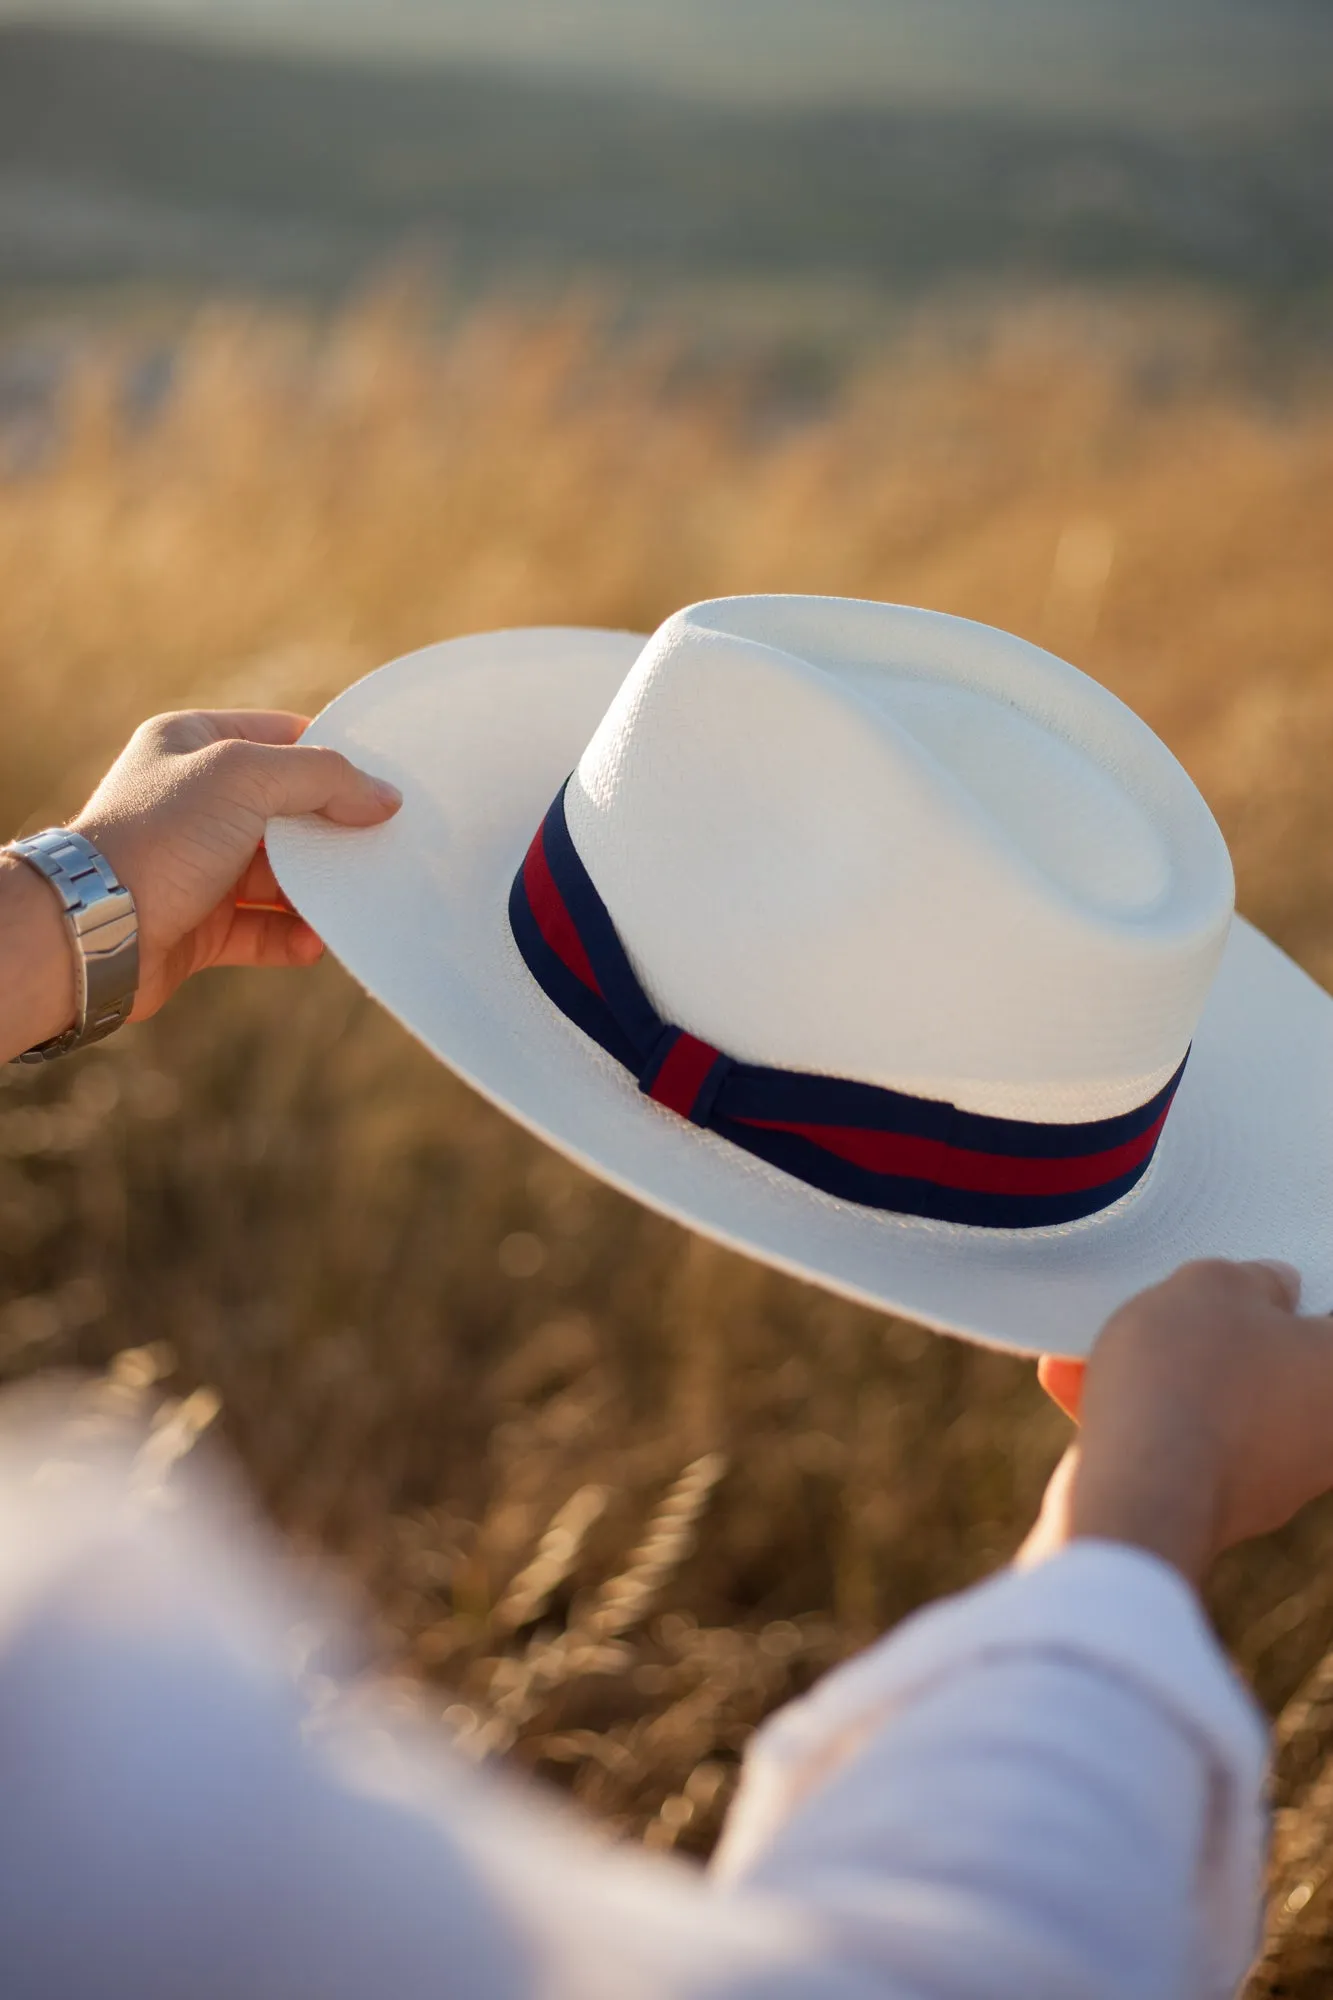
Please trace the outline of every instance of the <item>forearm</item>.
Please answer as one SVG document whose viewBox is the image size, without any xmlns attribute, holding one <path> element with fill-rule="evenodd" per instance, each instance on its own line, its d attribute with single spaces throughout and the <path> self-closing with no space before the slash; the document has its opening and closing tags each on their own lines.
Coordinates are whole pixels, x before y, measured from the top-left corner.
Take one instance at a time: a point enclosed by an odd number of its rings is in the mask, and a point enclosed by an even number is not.
<svg viewBox="0 0 1333 2000">
<path fill-rule="evenodd" d="M 988 1995 L 990 2000 L 1027 2000 L 1031 1994 L 1077 1994 L 1104 2000 L 1197 2000 L 1198 1921 L 1191 1906 L 1204 1842 L 1209 1772 L 1185 1736 L 1118 1683 L 1066 1661 L 1017 1656 L 991 1661 L 920 1698 L 898 1726 L 871 1744 L 749 1876 L 745 1887 L 820 1913 L 828 1936 L 841 1938 L 846 1957 L 912 1995 Z M 1117 1742 L 1135 1749 L 1131 1758 L 1107 1758 L 1106 1745 Z"/>
<path fill-rule="evenodd" d="M 1163 1565 L 1128 1551 L 1085 1542 L 1030 1575 L 1011 1575 L 915 1618 L 762 1733 L 718 1863 L 726 1884 L 823 1911 L 827 1933 L 914 1995 L 1080 1993 L 1106 2000 L 1215 1996 L 1233 1991 L 1253 1946 L 1264 1838 L 1262 1724 L 1223 1661 L 1191 1594 Z"/>
<path fill-rule="evenodd" d="M 58 1035 L 73 1022 L 76 1002 L 73 959 L 66 927 L 52 891 L 30 867 L 10 855 L 0 853 L 0 1061 L 5 1062 L 37 1044 Z"/>
</svg>

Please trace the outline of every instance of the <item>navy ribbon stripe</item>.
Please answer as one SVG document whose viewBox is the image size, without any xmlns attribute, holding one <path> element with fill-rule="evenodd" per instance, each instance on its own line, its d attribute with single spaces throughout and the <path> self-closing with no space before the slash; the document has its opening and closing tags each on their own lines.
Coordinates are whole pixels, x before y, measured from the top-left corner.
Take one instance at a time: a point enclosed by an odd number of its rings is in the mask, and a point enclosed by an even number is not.
<svg viewBox="0 0 1333 2000">
<path fill-rule="evenodd" d="M 638 981 L 611 919 L 569 836 L 562 788 L 533 841 L 510 892 L 509 917 L 515 941 L 533 977 L 560 1010 L 635 1076 L 644 1095 L 826 1193 L 872 1207 L 978 1226 L 1025 1229 L 1078 1219 L 1108 1206 L 1136 1184 L 1150 1163 L 1186 1063 L 1146 1105 L 1110 1119 L 1063 1125 L 991 1117 L 874 1085 L 733 1061 L 701 1039 L 661 1020 Z"/>
</svg>

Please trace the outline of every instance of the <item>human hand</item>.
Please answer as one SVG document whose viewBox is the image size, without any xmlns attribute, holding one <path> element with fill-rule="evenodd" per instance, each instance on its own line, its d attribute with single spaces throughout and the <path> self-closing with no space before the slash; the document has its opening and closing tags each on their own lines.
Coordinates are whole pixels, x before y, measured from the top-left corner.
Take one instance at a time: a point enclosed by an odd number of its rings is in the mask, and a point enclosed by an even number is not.
<svg viewBox="0 0 1333 2000">
<path fill-rule="evenodd" d="M 296 744 L 307 719 L 277 711 L 193 711 L 160 716 L 141 725 L 72 824 L 99 848 L 135 896 L 140 931 L 140 987 L 131 1020 L 147 1018 L 192 974 L 211 966 L 285 966 L 310 964 L 322 953 L 320 941 L 283 898 L 262 845 L 270 818 L 315 813 L 346 826 L 369 827 L 390 818 L 401 802 L 397 789 L 362 772 L 335 750 Z"/>
<path fill-rule="evenodd" d="M 139 922 L 140 982 L 132 1020 L 148 1018 L 192 974 L 210 966 L 301 966 L 320 957 L 321 942 L 282 897 L 263 848 L 266 825 L 274 817 L 316 813 L 345 826 L 370 827 L 391 817 L 401 801 L 396 789 L 359 770 L 333 749 L 296 744 L 306 720 L 294 714 L 262 711 L 195 711 L 160 716 L 141 725 L 71 825 L 96 845 L 134 895 Z M 23 989 L 24 1005 L 12 1028 L 15 1050 L 62 1031 L 73 1015 L 73 976 L 69 944 L 51 893 L 23 864 L 12 864 L 6 876 L 19 917 L 0 928 L 0 945 L 15 962 L 14 995 Z"/>
<path fill-rule="evenodd" d="M 1045 1387 L 1081 1425 L 1081 1436 L 1061 1462 L 1019 1561 L 1036 1561 L 1074 1538 L 1091 1536 L 1134 1543 L 1162 1556 L 1196 1582 L 1222 1549 L 1283 1524 L 1309 1500 L 1333 1485 L 1333 1321 L 1298 1316 L 1299 1276 L 1284 1265 L 1216 1261 L 1191 1264 L 1121 1308 L 1106 1325 L 1086 1365 L 1045 1358 L 1038 1371 Z"/>
</svg>

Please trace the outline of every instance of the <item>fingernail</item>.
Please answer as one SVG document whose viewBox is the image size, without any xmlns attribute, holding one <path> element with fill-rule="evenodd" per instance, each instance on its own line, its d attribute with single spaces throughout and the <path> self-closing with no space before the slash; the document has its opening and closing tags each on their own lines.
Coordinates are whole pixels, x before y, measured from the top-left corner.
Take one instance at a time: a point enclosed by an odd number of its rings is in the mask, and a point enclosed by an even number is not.
<svg viewBox="0 0 1333 2000">
<path fill-rule="evenodd" d="M 388 806 L 395 807 L 401 806 L 403 796 L 399 788 L 387 780 L 376 778 L 373 782 L 375 791 L 381 802 Z"/>
</svg>

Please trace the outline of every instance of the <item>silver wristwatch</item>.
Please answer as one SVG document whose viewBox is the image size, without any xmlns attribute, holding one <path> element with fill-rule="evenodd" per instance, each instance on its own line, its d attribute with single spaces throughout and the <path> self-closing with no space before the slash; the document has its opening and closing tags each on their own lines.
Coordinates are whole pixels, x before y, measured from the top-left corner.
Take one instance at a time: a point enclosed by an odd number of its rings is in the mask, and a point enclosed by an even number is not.
<svg viewBox="0 0 1333 2000">
<path fill-rule="evenodd" d="M 77 1006 L 74 1026 L 12 1060 L 34 1064 L 61 1056 L 108 1036 L 128 1019 L 137 991 L 139 971 L 138 921 L 133 897 L 95 846 L 77 832 L 56 828 L 13 842 L 4 850 L 23 860 L 49 883 L 59 900 L 71 936 L 76 970 Z"/>
</svg>

